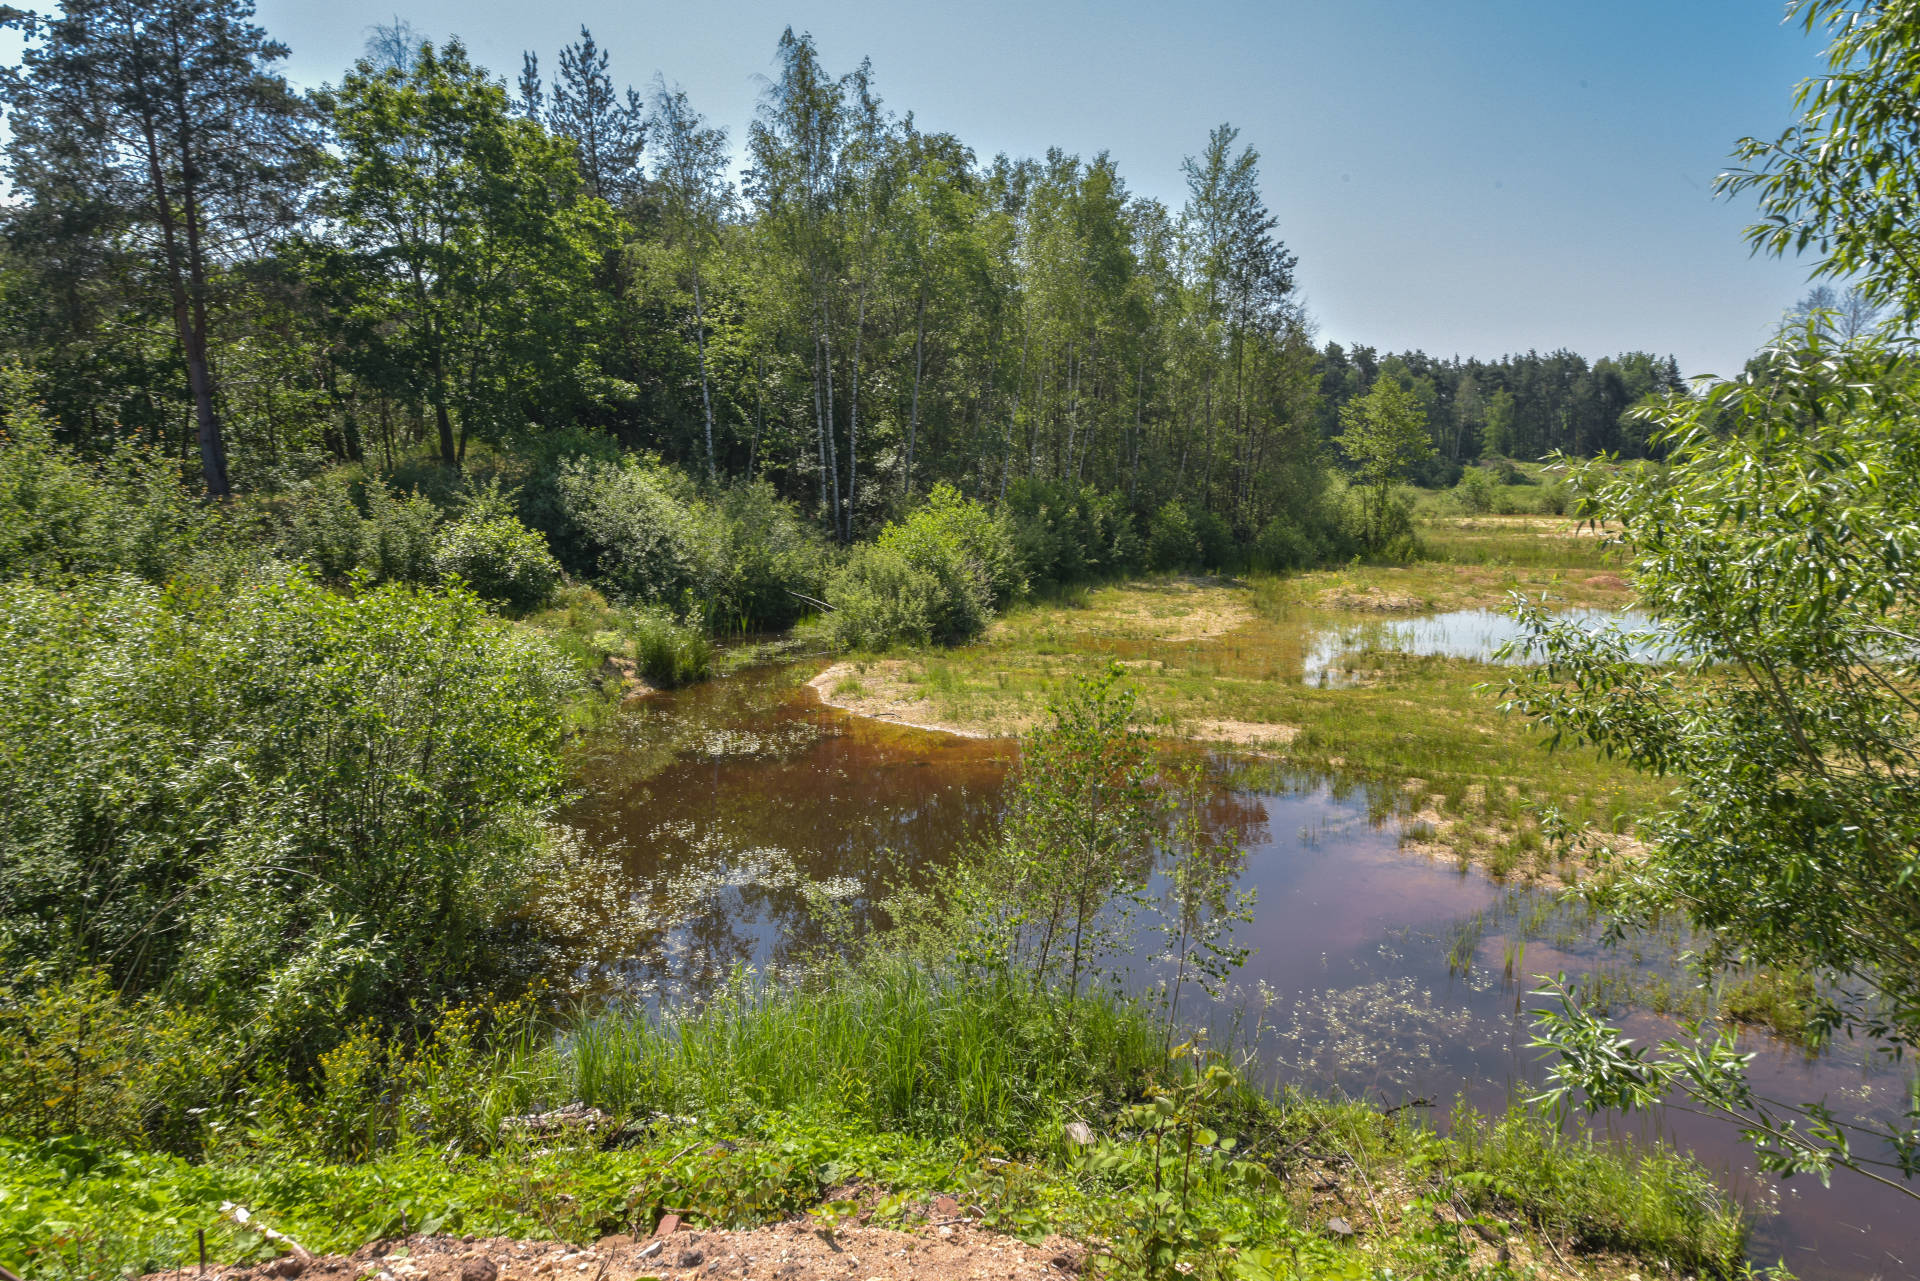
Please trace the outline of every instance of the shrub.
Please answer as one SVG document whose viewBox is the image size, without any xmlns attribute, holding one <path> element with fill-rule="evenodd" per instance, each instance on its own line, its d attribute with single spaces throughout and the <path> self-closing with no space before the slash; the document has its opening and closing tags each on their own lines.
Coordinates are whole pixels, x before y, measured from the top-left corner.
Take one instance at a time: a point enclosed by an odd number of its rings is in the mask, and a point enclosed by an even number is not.
<svg viewBox="0 0 1920 1281">
<path fill-rule="evenodd" d="M 786 627 L 796 620 L 809 608 L 799 596 L 819 596 L 823 590 L 828 554 L 821 542 L 765 481 L 734 485 L 697 511 L 711 577 L 703 602 L 705 618 L 712 629 L 746 631 Z"/>
<path fill-rule="evenodd" d="M 1011 485 L 1003 511 L 1026 577 L 1033 583 L 1068 584 L 1103 575 L 1124 573 L 1140 568 L 1146 550 L 1121 495 L 1049 480 L 1025 479 Z"/>
<path fill-rule="evenodd" d="M 124 993 L 164 992 L 297 1057 L 326 1048 L 329 1029 L 363 1015 L 402 1017 L 409 1003 L 513 973 L 524 950 L 506 942 L 545 844 L 540 817 L 560 787 L 558 669 L 545 645 L 492 619 L 471 594 L 384 587 L 342 597 L 299 574 L 233 591 L 160 590 L 129 580 L 95 582 L 61 593 L 18 584 L 0 594 L 0 843 L 0 937 L 12 937 L 25 963 L 104 967 Z"/>
<path fill-rule="evenodd" d="M 980 504 L 963 498 L 950 484 L 936 485 L 924 502 L 903 521 L 885 527 L 877 540 L 881 546 L 896 550 L 913 563 L 941 574 L 945 565 L 953 565 L 964 576 L 974 597 L 990 612 L 1025 594 L 1028 585 L 1008 527 Z"/>
<path fill-rule="evenodd" d="M 685 483 L 659 466 L 630 458 L 618 463 L 579 458 L 560 465 L 557 486 L 561 506 L 579 544 L 590 556 L 595 570 L 613 591 L 631 601 L 658 604 L 686 614 L 697 604 L 698 591 L 708 577 L 695 517 L 678 489 Z"/>
<path fill-rule="evenodd" d="M 898 550 L 871 544 L 854 547 L 845 564 L 828 580 L 827 599 L 834 609 L 826 618 L 829 637 L 836 646 L 847 649 L 878 649 L 897 643 L 928 644 L 937 638 L 937 620 L 952 617 L 955 607 L 978 606 L 978 601 L 963 590 L 955 601 L 951 586 L 932 572 L 914 564 Z"/>
<path fill-rule="evenodd" d="M 1187 506 L 1171 499 L 1155 513 L 1149 528 L 1147 543 L 1148 566 L 1159 571 L 1188 571 L 1198 568 L 1202 560 L 1203 549 Z"/>
<path fill-rule="evenodd" d="M 1477 467 L 1466 469 L 1452 492 L 1454 500 L 1461 511 L 1473 514 L 1483 514 L 1492 510 L 1495 494 L 1494 478 L 1486 471 Z"/>
<path fill-rule="evenodd" d="M 1283 515 L 1269 521 L 1256 540 L 1250 557 L 1255 568 L 1268 572 L 1279 573 L 1308 567 L 1321 559 L 1321 552 L 1314 539 Z"/>
<path fill-rule="evenodd" d="M 1230 571 L 1238 567 L 1240 556 L 1238 546 L 1228 522 L 1217 513 L 1197 506 L 1190 514 L 1190 521 L 1200 548 L 1200 564 L 1205 568 Z"/>
<path fill-rule="evenodd" d="M 290 558 L 303 564 L 327 582 L 341 583 L 363 570 L 375 581 L 423 584 L 433 581 L 435 531 L 440 519 L 438 510 L 424 494 L 394 495 L 379 479 L 362 477 L 356 468 L 340 467 L 321 474 L 296 491 L 282 547 Z M 356 488 L 364 495 L 365 511 L 356 496 Z"/>
<path fill-rule="evenodd" d="M 367 485 L 368 514 L 362 534 L 365 563 L 379 581 L 423 584 L 436 580 L 435 552 L 436 529 L 440 522 L 440 511 L 425 495 L 417 493 L 398 498 L 378 482 Z"/>
<path fill-rule="evenodd" d="M 940 485 L 903 521 L 887 526 L 873 545 L 856 549 L 827 587 L 827 600 L 834 608 L 828 632 L 841 646 L 875 648 L 898 642 L 954 644 L 983 632 L 998 606 L 1026 592 L 1026 582 L 1009 528 L 979 504 L 965 499 L 948 485 Z"/>
<path fill-rule="evenodd" d="M 509 514 L 491 516 L 469 515 L 450 523 L 442 532 L 433 565 L 442 576 L 459 576 L 477 596 L 524 612 L 544 605 L 558 580 L 560 570 L 544 539 Z"/>
<path fill-rule="evenodd" d="M 307 566 L 322 579 L 333 583 L 345 582 L 370 556 L 369 530 L 351 491 L 351 480 L 345 468 L 325 472 L 297 491 L 284 547 L 291 558 Z"/>
</svg>

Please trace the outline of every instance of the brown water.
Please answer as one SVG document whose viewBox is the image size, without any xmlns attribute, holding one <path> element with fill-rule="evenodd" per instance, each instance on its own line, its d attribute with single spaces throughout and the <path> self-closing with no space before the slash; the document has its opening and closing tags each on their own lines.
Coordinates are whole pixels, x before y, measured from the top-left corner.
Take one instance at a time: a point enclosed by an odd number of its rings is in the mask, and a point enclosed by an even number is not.
<svg viewBox="0 0 1920 1281">
<path fill-rule="evenodd" d="M 911 881 L 992 828 L 1013 746 L 869 722 L 821 706 L 804 682 L 818 666 L 785 664 L 753 669 L 644 704 L 600 742 L 585 769 L 585 795 L 568 817 L 589 848 L 607 852 L 626 911 L 594 935 L 577 960 L 583 982 L 663 999 L 702 991 L 741 966 L 777 977 L 829 943 L 826 920 L 868 923 L 886 886 Z M 1439 1124 L 1456 1099 L 1497 1111 L 1541 1078 L 1527 1020 L 1529 974 L 1615 965 L 1671 966 L 1678 937 L 1637 938 L 1631 957 L 1607 953 L 1586 917 L 1400 849 L 1398 795 L 1332 778 L 1242 766 L 1214 802 L 1213 821 L 1238 829 L 1247 852 L 1240 883 L 1258 891 L 1255 919 L 1238 940 L 1257 949 L 1218 1004 L 1188 1001 L 1182 1014 L 1257 1052 L 1270 1079 L 1397 1103 L 1430 1099 Z M 1670 1110 L 1658 1118 L 1610 1121 L 1609 1132 L 1666 1138 L 1691 1150 L 1739 1196 L 1779 1211 L 1759 1218 L 1751 1253 L 1763 1264 L 1783 1258 L 1800 1277 L 1920 1278 L 1920 1206 L 1843 1171 L 1830 1190 L 1803 1176 L 1782 1184 L 1758 1175 L 1730 1126 Z M 1841 1114 L 1888 1118 L 1898 1112 L 1908 1077 L 1864 1064 L 1843 1049 L 1817 1059 L 1753 1036 L 1755 1087 L 1794 1101 L 1825 1098 Z M 1632 1013 L 1627 1031 L 1646 1040 L 1673 1034 L 1666 1020 Z M 1526 954 L 1512 976 L 1504 964 L 1509 944 L 1526 938 Z M 1149 989 L 1158 976 L 1136 960 L 1126 981 Z"/>
</svg>

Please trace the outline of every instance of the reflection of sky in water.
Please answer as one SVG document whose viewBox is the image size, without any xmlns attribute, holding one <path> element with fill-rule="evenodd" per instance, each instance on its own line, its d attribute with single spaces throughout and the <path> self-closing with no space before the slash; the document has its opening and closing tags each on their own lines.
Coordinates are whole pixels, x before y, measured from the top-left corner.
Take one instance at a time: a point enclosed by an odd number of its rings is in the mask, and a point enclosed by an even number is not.
<svg viewBox="0 0 1920 1281">
<path fill-rule="evenodd" d="M 1499 611 L 1472 609 L 1408 618 L 1371 619 L 1316 629 L 1304 649 L 1303 680 L 1308 684 L 1333 686 L 1350 682 L 1352 672 L 1368 667 L 1364 656 L 1371 652 L 1389 652 L 1417 656 L 1451 657 L 1494 663 L 1502 647 L 1524 641 L 1527 633 L 1516 620 Z M 1614 624 L 1631 633 L 1652 627 L 1651 619 L 1641 611 L 1579 608 L 1556 612 L 1556 617 L 1592 631 Z M 1635 645 L 1636 657 L 1660 658 L 1664 651 L 1656 644 Z M 1525 663 L 1530 660 L 1524 645 L 1506 661 Z"/>
<path fill-rule="evenodd" d="M 992 828 L 1011 747 L 851 718 L 821 707 L 801 684 L 812 668 L 763 668 L 650 702 L 587 764 L 587 797 L 566 817 L 609 861 L 615 907 L 585 926 L 575 973 L 591 985 L 660 997 L 703 990 L 741 964 L 777 974 L 830 944 L 823 913 L 865 921 L 887 885 L 913 881 Z M 1388 1101 L 1431 1100 L 1441 1120 L 1457 1098 L 1496 1111 L 1541 1078 L 1526 1011 L 1533 974 L 1636 964 L 1600 948 L 1586 916 L 1398 848 L 1399 792 L 1275 770 L 1213 799 L 1210 820 L 1240 833 L 1245 856 L 1239 883 L 1258 892 L 1254 921 L 1239 933 L 1256 950 L 1215 1009 L 1190 987 L 1182 1009 L 1220 1042 L 1256 1047 L 1267 1082 Z M 1784 1255 L 1800 1276 L 1919 1277 L 1920 1221 L 1903 1197 L 1842 1177 L 1831 1191 L 1803 1178 L 1784 1185 L 1781 1216 L 1760 1221 L 1754 1253 L 1764 1262 Z M 1900 1078 L 1835 1054 L 1815 1063 L 1756 1038 L 1756 1081 L 1776 1095 L 1884 1115 L 1900 1094 Z M 1513 634 L 1510 619 L 1480 612 L 1368 625 L 1469 657 L 1484 657 Z M 1763 1189 L 1730 1127 L 1670 1112 L 1657 1123 L 1745 1195 Z M 1681 939 L 1638 939 L 1639 965 L 1668 965 Z M 1448 964 L 1466 922 L 1472 923 L 1474 963 L 1463 973 Z M 1667 1021 L 1631 1015 L 1627 1027 L 1644 1041 L 1673 1034 Z M 1136 961 L 1126 981 L 1150 990 L 1161 976 Z M 1525 954 L 1513 975 L 1504 973 L 1508 945 L 1525 936 Z M 1645 1136 L 1652 1125 L 1637 1120 L 1608 1126 Z"/>
</svg>

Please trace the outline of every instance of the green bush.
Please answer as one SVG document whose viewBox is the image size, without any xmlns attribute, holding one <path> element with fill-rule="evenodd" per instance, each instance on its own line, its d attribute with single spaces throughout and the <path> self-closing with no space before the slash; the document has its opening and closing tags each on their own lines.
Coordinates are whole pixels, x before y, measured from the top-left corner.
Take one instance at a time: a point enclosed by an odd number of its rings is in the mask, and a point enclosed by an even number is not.
<svg viewBox="0 0 1920 1281">
<path fill-rule="evenodd" d="M 631 458 L 615 463 L 580 458 L 560 465 L 557 488 L 563 510 L 580 546 L 590 554 L 595 571 L 611 590 L 629 601 L 662 605 L 684 615 L 699 607 L 698 595 L 711 576 L 703 558 L 699 526 L 682 490 L 685 482 L 660 466 Z"/>
<path fill-rule="evenodd" d="M 51 425 L 34 395 L 31 376 L 16 366 L 0 369 L 0 400 L 6 416 L 0 423 L 0 578 L 29 577 L 43 579 L 119 570 L 162 582 L 219 537 L 223 516 L 195 502 L 182 485 L 177 463 L 157 453 L 124 444 L 99 463 L 86 462 L 53 438 Z"/>
<path fill-rule="evenodd" d="M 1009 528 L 981 504 L 964 498 L 950 484 L 937 484 L 924 501 L 902 521 L 886 526 L 876 542 L 899 553 L 912 563 L 944 577 L 951 572 L 963 577 L 969 594 L 989 613 L 1026 594 L 1027 582 Z"/>
<path fill-rule="evenodd" d="M 844 648 L 878 648 L 895 643 L 956 643 L 976 636 L 990 623 L 996 608 L 1026 592 L 1026 582 L 1009 528 L 979 504 L 963 498 L 952 487 L 940 484 L 906 520 L 885 527 L 873 545 L 856 548 L 827 585 L 827 601 L 835 610 L 828 621 L 829 633 Z"/>
<path fill-rule="evenodd" d="M 1241 556 L 1230 525 L 1220 514 L 1202 507 L 1195 507 L 1189 517 L 1200 548 L 1200 565 L 1207 569 L 1230 571 L 1238 568 Z"/>
<path fill-rule="evenodd" d="M 1156 512 L 1150 524 L 1147 542 L 1147 558 L 1150 568 L 1159 571 L 1192 571 L 1202 564 L 1203 548 L 1188 508 L 1178 501 L 1169 501 Z"/>
<path fill-rule="evenodd" d="M 1495 486 L 1492 476 L 1485 470 L 1476 467 L 1465 470 L 1452 492 L 1455 503 L 1461 511 L 1471 514 L 1483 514 L 1493 510 Z"/>
<path fill-rule="evenodd" d="M 339 585 L 363 571 L 375 582 L 429 583 L 434 579 L 435 532 L 441 518 L 435 505 L 423 494 L 395 495 L 376 477 L 365 477 L 357 467 L 340 467 L 322 473 L 294 491 L 282 547 L 288 558 L 304 565 L 325 581 Z"/>
<path fill-rule="evenodd" d="M 1138 570 L 1144 561 L 1145 548 L 1122 496 L 1056 481 L 1026 478 L 1011 485 L 1003 508 L 1026 577 L 1033 583 L 1067 584 Z"/>
<path fill-rule="evenodd" d="M 422 584 L 434 581 L 437 573 L 435 562 L 436 530 L 440 523 L 440 511 L 424 494 L 414 493 L 399 498 L 377 481 L 366 486 L 367 514 L 364 529 L 364 562 L 378 581 Z"/>
<path fill-rule="evenodd" d="M 710 574 L 702 611 L 709 627 L 716 631 L 776 630 L 792 624 L 810 608 L 800 596 L 818 597 L 823 591 L 829 554 L 821 541 L 764 480 L 735 485 L 722 491 L 713 503 L 698 508 L 698 520 Z"/>
<path fill-rule="evenodd" d="M 99 964 L 124 993 L 162 992 L 296 1056 L 324 1049 L 334 1029 L 362 1015 L 402 1017 L 409 1003 L 515 973 L 524 950 L 507 942 L 547 840 L 540 819 L 559 787 L 560 670 L 545 645 L 492 619 L 471 594 L 383 587 L 343 597 L 298 574 L 229 592 L 156 589 L 129 579 L 91 582 L 62 593 L 20 584 L 0 588 L 0 811 L 0 930 L 22 962 L 53 966 L 55 975 Z"/>
<path fill-rule="evenodd" d="M 952 620 L 957 609 L 979 609 L 979 601 L 966 590 L 957 591 L 933 572 L 916 565 L 898 550 L 867 543 L 853 548 L 844 564 L 828 581 L 827 599 L 834 609 L 826 618 L 827 633 L 835 646 L 845 649 L 878 649 L 899 643 L 926 645 L 939 638 L 938 620 Z M 983 614 L 968 620 L 977 629 L 985 626 Z"/>
<path fill-rule="evenodd" d="M 1254 567 L 1266 572 L 1277 573 L 1306 568 L 1322 560 L 1322 549 L 1312 537 L 1283 515 L 1271 520 L 1261 532 L 1251 550 L 1250 558 Z"/>
<path fill-rule="evenodd" d="M 468 515 L 449 524 L 441 533 L 433 565 L 441 576 L 457 576 L 481 597 L 523 612 L 545 605 L 558 580 L 560 569 L 542 537 L 508 514 L 490 516 Z"/>
</svg>

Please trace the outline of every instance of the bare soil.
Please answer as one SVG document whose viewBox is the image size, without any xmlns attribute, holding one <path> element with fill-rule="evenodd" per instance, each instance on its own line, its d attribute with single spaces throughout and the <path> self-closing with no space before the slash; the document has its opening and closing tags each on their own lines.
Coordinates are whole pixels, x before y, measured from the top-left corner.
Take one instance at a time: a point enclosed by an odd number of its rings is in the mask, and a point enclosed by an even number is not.
<svg viewBox="0 0 1920 1281">
<path fill-rule="evenodd" d="M 1018 732 L 1024 725 L 993 726 L 965 725 L 941 720 L 933 705 L 906 676 L 911 667 L 907 660 L 889 659 L 863 663 L 835 662 L 808 682 L 823 705 L 863 717 L 970 738 L 989 738 Z"/>
<path fill-rule="evenodd" d="M 554 1241 L 417 1235 L 370 1244 L 350 1255 L 290 1256 L 252 1267 L 208 1269 L 209 1281 L 516 1281 L 638 1281 L 642 1278 L 765 1278 L 776 1281 L 923 1279 L 929 1281 L 1055 1281 L 1080 1274 L 1084 1258 L 1081 1247 L 1060 1237 L 1035 1246 L 988 1231 L 963 1218 L 908 1231 L 846 1225 L 831 1230 L 814 1221 L 786 1222 L 748 1230 L 678 1229 L 648 1238 L 608 1237 L 587 1248 Z M 143 1281 L 198 1281 L 196 1269 L 152 1274 Z"/>
</svg>

